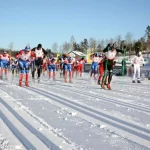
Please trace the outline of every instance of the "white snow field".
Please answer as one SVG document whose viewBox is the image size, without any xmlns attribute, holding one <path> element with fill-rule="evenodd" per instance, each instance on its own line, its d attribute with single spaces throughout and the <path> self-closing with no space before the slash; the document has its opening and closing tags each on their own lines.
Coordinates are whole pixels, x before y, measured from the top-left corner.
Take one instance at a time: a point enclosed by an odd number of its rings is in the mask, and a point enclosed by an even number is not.
<svg viewBox="0 0 150 150">
<path fill-rule="evenodd" d="M 33 83 L 30 76 L 30 87 L 19 87 L 18 85 L 19 77 L 16 75 L 12 83 L 11 78 L 11 74 L 9 74 L 9 81 L 4 81 L 0 80 L 0 150 L 77 150 L 150 150 L 150 80 L 146 79 L 140 83 L 132 83 L 132 78 L 128 77 L 119 77 L 113 76 L 112 85 L 112 90 L 102 90 L 95 80 L 90 80 L 89 74 L 84 74 L 83 78 L 77 78 L 73 79 L 73 83 L 64 83 L 63 79 L 59 77 L 59 73 L 55 81 L 48 80 L 47 76 L 43 76 L 40 84 L 36 81 Z"/>
</svg>

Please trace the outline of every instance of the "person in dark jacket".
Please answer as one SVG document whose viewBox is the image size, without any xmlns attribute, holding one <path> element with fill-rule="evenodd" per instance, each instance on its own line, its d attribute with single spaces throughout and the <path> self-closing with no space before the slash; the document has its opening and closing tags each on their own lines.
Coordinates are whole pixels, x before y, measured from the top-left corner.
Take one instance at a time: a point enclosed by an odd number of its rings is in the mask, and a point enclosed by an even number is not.
<svg viewBox="0 0 150 150">
<path fill-rule="evenodd" d="M 114 60 L 116 56 L 117 53 L 119 52 L 124 53 L 124 50 L 121 50 L 114 47 L 114 43 L 112 46 L 109 44 L 107 46 L 103 51 L 105 53 L 104 68 L 104 75 L 102 81 L 101 87 L 104 89 L 105 89 L 105 83 L 104 83 L 107 76 L 108 76 L 108 81 L 107 88 L 111 90 L 111 86 L 110 85 L 112 78 L 113 72 Z"/>
<path fill-rule="evenodd" d="M 46 50 L 42 47 L 42 44 L 38 44 L 38 46 L 33 48 L 31 51 L 34 52 L 35 56 L 34 61 L 32 63 L 32 78 L 34 81 L 35 77 L 35 72 L 37 69 L 38 81 L 40 81 L 40 78 L 42 70 L 43 60 L 46 56 L 47 54 Z"/>
</svg>

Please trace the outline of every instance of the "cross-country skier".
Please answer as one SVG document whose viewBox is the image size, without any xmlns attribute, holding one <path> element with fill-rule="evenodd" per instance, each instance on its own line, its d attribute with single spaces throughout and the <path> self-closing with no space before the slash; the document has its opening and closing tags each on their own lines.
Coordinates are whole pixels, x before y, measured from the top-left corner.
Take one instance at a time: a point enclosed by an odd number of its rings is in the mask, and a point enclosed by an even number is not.
<svg viewBox="0 0 150 150">
<path fill-rule="evenodd" d="M 96 79 L 96 75 L 98 72 L 98 68 L 99 58 L 97 53 L 95 53 L 91 56 L 92 58 L 91 72 L 90 76 L 91 78 L 93 73 L 94 75 L 94 79 Z"/>
<path fill-rule="evenodd" d="M 43 60 L 42 70 L 43 74 L 44 77 L 45 75 L 45 73 L 47 69 L 47 58 L 46 56 Z"/>
<path fill-rule="evenodd" d="M 107 88 L 111 90 L 111 85 L 110 85 L 112 78 L 113 72 L 114 60 L 116 56 L 117 52 L 125 53 L 124 52 L 124 50 L 120 50 L 115 48 L 113 43 L 112 47 L 109 43 L 107 46 L 103 51 L 105 54 L 104 69 L 104 75 L 102 81 L 101 87 L 104 89 L 105 89 L 105 83 L 104 83 L 107 76 L 108 76 L 108 81 Z"/>
<path fill-rule="evenodd" d="M 135 83 L 136 73 L 137 72 L 138 73 L 138 77 L 137 82 L 140 83 L 141 83 L 140 80 L 140 66 L 143 65 L 144 65 L 144 59 L 142 55 L 142 53 L 139 49 L 138 51 L 137 49 L 136 56 L 134 56 L 131 60 L 132 65 L 134 68 L 133 81 L 131 82 Z"/>
<path fill-rule="evenodd" d="M 78 56 L 75 56 L 73 64 L 72 73 L 72 75 L 73 79 L 76 75 L 76 79 L 78 75 L 78 70 L 79 60 Z"/>
<path fill-rule="evenodd" d="M 53 78 L 54 81 L 56 76 L 56 61 L 55 58 L 52 56 L 48 59 L 47 64 L 48 64 L 48 70 L 49 70 L 49 79 L 52 79 Z M 53 77 L 51 78 L 51 77 Z"/>
<path fill-rule="evenodd" d="M 82 76 L 83 69 L 83 65 L 86 61 L 84 58 L 84 57 L 81 58 L 77 61 L 79 62 L 78 65 L 78 73 L 81 78 Z"/>
<path fill-rule="evenodd" d="M 99 57 L 99 74 L 98 83 L 100 86 L 101 78 L 103 77 L 104 69 L 104 65 L 105 55 L 103 54 L 102 53 Z"/>
<path fill-rule="evenodd" d="M 18 71 L 18 61 L 17 60 L 13 60 L 11 64 L 11 68 L 13 76 L 16 72 L 16 76 L 17 75 Z"/>
<path fill-rule="evenodd" d="M 60 77 L 60 79 L 63 75 L 64 77 L 64 73 L 63 64 L 64 64 L 63 59 L 64 56 L 59 56 L 57 61 L 59 65 Z"/>
<path fill-rule="evenodd" d="M 17 53 L 15 57 L 18 59 L 18 63 L 20 71 L 19 86 L 22 86 L 22 82 L 24 73 L 26 74 L 26 78 L 24 79 L 26 79 L 25 84 L 27 86 L 29 86 L 29 82 L 28 84 L 29 80 L 29 66 L 31 57 L 34 57 L 34 53 L 32 53 L 30 47 L 28 46 L 26 46 L 25 49 L 22 50 L 18 53 Z"/>
<path fill-rule="evenodd" d="M 35 61 L 33 61 L 34 65 L 31 66 L 33 66 L 32 73 L 32 79 L 35 79 L 35 72 L 37 68 L 38 80 L 39 82 L 40 80 L 40 78 L 42 70 L 43 60 L 47 54 L 46 50 L 44 48 L 43 49 L 41 44 L 40 44 L 38 44 L 38 46 L 33 48 L 31 51 L 34 52 L 35 56 Z"/>
<path fill-rule="evenodd" d="M 10 56 L 5 49 L 1 55 L 0 53 L 0 79 L 3 79 L 3 71 L 5 71 L 5 76 L 7 80 L 8 74 L 8 67 L 10 63 Z"/>
<path fill-rule="evenodd" d="M 72 83 L 72 70 L 73 58 L 68 55 L 67 55 L 65 56 L 64 57 L 64 66 L 63 64 L 64 72 L 64 81 L 67 82 L 67 77 L 69 73 L 69 82 Z"/>
</svg>

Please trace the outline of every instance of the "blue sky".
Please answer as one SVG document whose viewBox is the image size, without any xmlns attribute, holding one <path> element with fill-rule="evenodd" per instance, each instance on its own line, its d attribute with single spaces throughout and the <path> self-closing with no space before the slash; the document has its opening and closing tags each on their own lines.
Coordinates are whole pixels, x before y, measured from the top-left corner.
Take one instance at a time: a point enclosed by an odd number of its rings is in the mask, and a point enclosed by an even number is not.
<svg viewBox="0 0 150 150">
<path fill-rule="evenodd" d="M 14 49 L 23 49 L 28 42 L 31 47 L 36 47 L 38 43 L 42 43 L 44 48 L 51 48 L 54 42 L 57 42 L 60 46 L 66 41 L 70 41 L 71 36 L 74 35 L 75 39 L 78 43 L 85 38 L 89 39 L 91 36 L 97 39 L 107 39 L 117 37 L 115 36 L 120 35 L 124 38 L 127 32 L 131 32 L 133 34 L 133 38 L 137 39 L 144 35 L 147 25 L 150 25 L 150 0 L 0 0 L 0 40 L 0 47 L 7 48 L 12 41 L 14 45 Z"/>
</svg>

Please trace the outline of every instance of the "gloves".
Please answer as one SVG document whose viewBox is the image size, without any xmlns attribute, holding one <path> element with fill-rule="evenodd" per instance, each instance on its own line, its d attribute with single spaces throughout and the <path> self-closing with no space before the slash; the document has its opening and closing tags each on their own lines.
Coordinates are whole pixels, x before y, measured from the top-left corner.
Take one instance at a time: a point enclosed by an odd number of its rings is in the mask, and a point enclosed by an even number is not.
<svg viewBox="0 0 150 150">
<path fill-rule="evenodd" d="M 144 67 L 144 64 L 143 65 Z"/>
<path fill-rule="evenodd" d="M 132 67 L 134 67 L 134 64 L 132 64 Z"/>
</svg>

